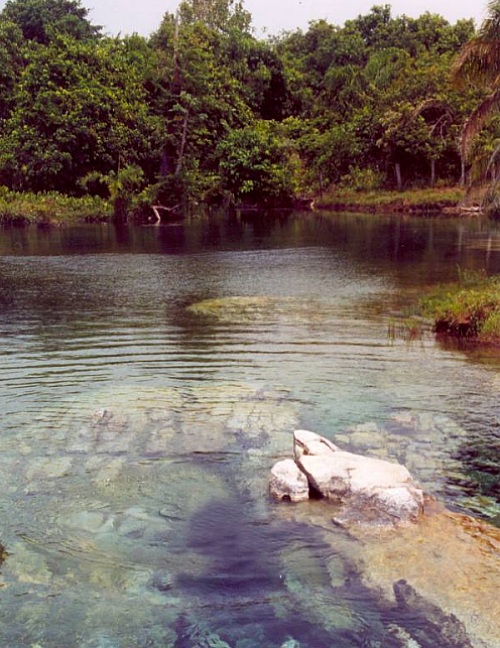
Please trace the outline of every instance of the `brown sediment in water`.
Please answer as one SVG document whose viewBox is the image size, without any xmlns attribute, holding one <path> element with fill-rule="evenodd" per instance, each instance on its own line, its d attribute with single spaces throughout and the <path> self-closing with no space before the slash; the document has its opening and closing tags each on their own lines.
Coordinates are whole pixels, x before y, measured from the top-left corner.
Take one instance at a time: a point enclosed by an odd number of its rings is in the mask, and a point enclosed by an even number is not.
<svg viewBox="0 0 500 648">
<path fill-rule="evenodd" d="M 379 588 L 387 598 L 394 599 L 394 583 L 403 579 L 430 603 L 439 606 L 444 613 L 455 615 L 464 625 L 468 635 L 477 646 L 498 647 L 500 634 L 500 598 L 497 593 L 500 571 L 500 530 L 483 521 L 435 507 L 435 511 L 423 516 L 419 523 L 388 530 L 358 529 L 354 533 L 361 541 L 362 549 L 359 556 L 364 580 L 371 588 Z"/>
<path fill-rule="evenodd" d="M 335 504 L 312 500 L 288 507 L 278 507 L 279 518 L 302 523 L 320 530 L 323 540 L 332 547 L 332 555 L 341 556 L 353 567 L 364 585 L 380 599 L 382 605 L 397 618 L 400 604 L 396 597 L 396 591 L 402 582 L 413 593 L 410 602 L 416 605 L 407 612 L 426 619 L 426 623 L 443 624 L 443 638 L 447 631 L 446 624 L 461 628 L 468 641 L 462 645 L 459 638 L 451 639 L 443 645 L 464 648 L 469 645 L 479 648 L 500 648 L 500 599 L 498 589 L 500 570 L 500 530 L 484 521 L 465 515 L 449 511 L 436 500 L 427 497 L 425 512 L 417 523 L 407 523 L 395 526 L 382 526 L 354 523 L 347 528 L 340 528 L 331 522 L 336 513 Z"/>
</svg>

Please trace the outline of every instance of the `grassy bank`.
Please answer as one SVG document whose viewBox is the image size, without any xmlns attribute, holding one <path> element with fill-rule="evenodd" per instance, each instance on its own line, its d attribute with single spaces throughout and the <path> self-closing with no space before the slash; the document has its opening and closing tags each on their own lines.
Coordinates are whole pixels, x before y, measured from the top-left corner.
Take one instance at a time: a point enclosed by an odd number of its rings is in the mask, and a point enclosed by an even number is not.
<svg viewBox="0 0 500 648">
<path fill-rule="evenodd" d="M 113 215 L 113 208 L 110 202 L 97 197 L 88 196 L 77 198 L 51 192 L 37 194 L 12 192 L 0 187 L 0 224 L 28 225 L 33 224 L 42 226 L 67 224 L 84 221 L 89 222 L 110 220 Z M 340 211 L 348 211 L 400 213 L 423 213 L 436 212 L 461 213 L 459 206 L 464 198 L 464 190 L 454 187 L 453 188 L 415 189 L 402 192 L 377 190 L 369 191 L 357 191 L 346 189 L 338 189 L 332 190 L 315 199 L 314 204 L 316 209 Z"/>
<path fill-rule="evenodd" d="M 453 286 L 443 287 L 421 300 L 421 307 L 424 315 L 434 320 L 436 333 L 454 337 L 470 339 L 483 343 L 500 345 L 500 276 L 487 277 L 481 274 L 473 273 L 462 273 L 459 282 Z"/>
<path fill-rule="evenodd" d="M 5 190 L 0 190 L 0 223 L 15 225 L 26 225 L 33 224 L 44 226 L 67 224 L 85 221 L 97 221 L 108 220 L 112 215 L 112 208 L 107 202 L 97 197 L 88 196 L 79 198 L 70 197 L 53 192 L 38 194 L 12 192 Z"/>
<path fill-rule="evenodd" d="M 355 191 L 341 188 L 332 190 L 315 199 L 315 207 L 319 209 L 343 211 L 390 212 L 416 213 L 421 212 L 439 212 L 444 210 L 450 212 L 460 212 L 459 205 L 464 199 L 464 190 L 458 187 L 451 188 L 415 189 L 400 192 L 396 191 L 377 190 L 365 191 Z"/>
</svg>

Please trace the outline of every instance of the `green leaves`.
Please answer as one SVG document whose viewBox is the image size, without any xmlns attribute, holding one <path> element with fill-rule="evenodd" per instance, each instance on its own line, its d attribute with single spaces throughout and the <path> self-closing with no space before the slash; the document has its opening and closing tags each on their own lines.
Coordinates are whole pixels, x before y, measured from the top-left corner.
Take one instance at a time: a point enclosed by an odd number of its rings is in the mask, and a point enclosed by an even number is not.
<svg viewBox="0 0 500 648">
<path fill-rule="evenodd" d="M 149 164 L 159 146 L 161 127 L 155 117 L 149 114 L 139 65 L 144 61 L 132 56 L 133 49 L 129 44 L 113 39 L 85 42 L 61 34 L 48 45 L 40 45 L 30 48 L 14 94 L 13 109 L 3 125 L 4 136 L 0 141 L 0 180 L 15 189 L 39 191 L 53 189 L 67 193 L 79 192 L 79 180 L 92 170 L 106 174 L 125 162 Z"/>
<path fill-rule="evenodd" d="M 476 93 L 452 88 L 448 81 L 451 57 L 473 32 L 470 20 L 450 25 L 443 18 L 427 13 L 418 18 L 392 17 L 389 5 L 375 6 L 370 12 L 339 27 L 322 20 L 311 23 L 307 31 L 285 34 L 268 41 L 257 40 L 251 32 L 251 18 L 241 0 L 181 0 L 176 14 L 167 13 L 153 37 L 105 38 L 88 20 L 87 11 L 78 0 L 9 0 L 0 17 L 0 184 L 22 191 L 57 190 L 71 195 L 91 191 L 123 199 L 149 185 L 144 195 L 172 205 L 190 199 L 202 200 L 225 194 L 239 201 L 276 203 L 289 201 L 295 193 L 312 193 L 338 183 L 360 186 L 390 185 L 395 166 L 399 183 L 433 183 L 438 177 L 457 180 L 461 172 L 457 144 L 461 123 L 471 111 Z M 494 49 L 485 50 L 486 37 L 494 33 L 495 21 L 482 31 L 464 59 L 464 68 L 473 70 L 474 50 L 484 75 L 496 60 Z M 494 93 L 467 124 L 473 131 L 496 106 L 499 98 Z M 125 170 L 142 183 L 125 184 Z M 491 125 L 490 150 L 497 150 L 496 136 Z"/>
<path fill-rule="evenodd" d="M 87 19 L 88 10 L 82 6 L 79 0 L 8 0 L 2 13 L 2 18 L 12 22 L 20 28 L 26 40 L 46 44 L 59 34 L 65 34 L 76 39 L 93 39 L 99 35 L 100 27 L 93 26 Z"/>
<path fill-rule="evenodd" d="M 237 202 L 243 202 L 251 204 L 286 204 L 292 200 L 297 190 L 299 175 L 299 160 L 293 155 L 290 142 L 286 140 L 279 125 L 274 122 L 261 120 L 245 128 L 233 131 L 216 147 L 223 190 L 229 192 Z"/>
<path fill-rule="evenodd" d="M 219 32 L 226 33 L 233 30 L 242 33 L 250 33 L 251 17 L 250 13 L 245 10 L 243 4 L 240 0 L 184 0 L 180 3 L 178 11 L 182 22 L 186 24 L 200 22 L 204 24 L 210 29 Z"/>
</svg>

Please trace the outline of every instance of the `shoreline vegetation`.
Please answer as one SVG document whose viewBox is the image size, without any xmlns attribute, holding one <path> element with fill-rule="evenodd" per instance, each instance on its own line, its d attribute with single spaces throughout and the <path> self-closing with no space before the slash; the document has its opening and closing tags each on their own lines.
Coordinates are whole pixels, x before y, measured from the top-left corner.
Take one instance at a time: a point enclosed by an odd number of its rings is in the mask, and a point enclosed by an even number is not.
<svg viewBox="0 0 500 648">
<path fill-rule="evenodd" d="M 487 276 L 480 273 L 460 272 L 458 283 L 441 287 L 420 300 L 419 306 L 420 314 L 434 322 L 434 330 L 437 335 L 488 345 L 500 347 L 500 278 Z M 415 215 L 444 214 L 473 216 L 481 212 L 478 207 L 466 206 L 464 189 L 452 188 L 414 189 L 401 192 L 389 191 L 356 191 L 345 189 L 335 190 L 315 199 L 313 209 L 320 211 L 342 211 L 380 213 L 397 213 Z M 29 227 L 61 227 L 85 223 L 113 223 L 114 209 L 112 203 L 102 198 L 87 196 L 76 198 L 52 192 L 38 194 L 32 193 L 17 193 L 4 190 L 0 195 L 0 226 Z M 130 223 L 157 224 L 151 209 L 151 216 L 134 217 L 131 211 Z"/>
<path fill-rule="evenodd" d="M 343 188 L 331 190 L 313 198 L 299 199 L 286 209 L 305 210 L 386 213 L 471 215 L 482 213 L 478 204 L 467 205 L 464 189 L 456 187 L 445 187 L 432 189 L 409 189 L 402 192 L 387 190 L 356 191 Z M 33 225 L 40 227 L 61 226 L 85 222 L 113 222 L 115 214 L 113 202 L 97 196 L 70 197 L 54 191 L 44 193 L 14 192 L 0 189 L 0 225 L 25 226 Z M 130 222 L 148 223 L 155 222 L 156 218 L 152 207 L 141 205 L 140 209 L 131 209 L 129 213 Z M 264 206 L 257 209 L 268 210 Z"/>
<path fill-rule="evenodd" d="M 469 18 L 450 23 L 441 16 L 427 12 L 418 17 L 392 16 L 390 5 L 376 5 L 368 12 L 337 26 L 319 18 L 307 27 L 264 39 L 257 38 L 243 0 L 180 0 L 175 11 L 166 13 L 151 36 L 109 37 L 89 21 L 88 10 L 77 0 L 8 0 L 0 13 L 0 60 L 2 64 L 0 107 L 0 222 L 46 226 L 76 219 L 158 224 L 196 205 L 247 209 L 306 208 L 314 198 L 316 209 L 413 213 L 460 212 L 465 201 L 461 187 L 490 186 L 486 209 L 500 213 L 495 156 L 498 149 L 498 128 L 492 110 L 499 102 L 488 95 L 497 77 L 495 56 L 487 60 L 494 76 L 485 85 L 482 49 L 488 24 L 500 13 L 500 0 L 490 8 L 492 17 L 479 31 Z"/>
<path fill-rule="evenodd" d="M 434 331 L 436 335 L 491 346 L 500 347 L 500 276 L 488 276 L 484 273 L 463 271 L 459 271 L 459 280 L 455 284 L 442 286 L 420 299 L 419 306 L 422 315 L 434 322 Z"/>
<path fill-rule="evenodd" d="M 37 193 L 4 191 L 0 191 L 0 226 L 33 226 L 45 227 L 71 225 L 84 222 L 110 222 L 113 217 L 113 208 L 108 201 L 96 196 L 71 197 L 57 192 Z"/>
<path fill-rule="evenodd" d="M 410 189 L 402 191 L 386 190 L 357 191 L 342 188 L 320 195 L 314 202 L 314 207 L 319 210 L 368 212 L 375 213 L 411 213 L 419 214 L 428 213 L 467 214 L 481 213 L 479 204 L 467 204 L 465 190 L 459 187 L 442 187 L 436 188 Z"/>
</svg>

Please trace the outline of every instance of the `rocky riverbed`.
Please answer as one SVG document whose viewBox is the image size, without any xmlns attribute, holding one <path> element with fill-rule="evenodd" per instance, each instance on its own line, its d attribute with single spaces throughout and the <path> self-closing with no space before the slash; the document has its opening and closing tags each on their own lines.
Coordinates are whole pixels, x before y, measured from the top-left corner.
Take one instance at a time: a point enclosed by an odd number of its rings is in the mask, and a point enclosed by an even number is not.
<svg viewBox="0 0 500 648">
<path fill-rule="evenodd" d="M 28 645 L 55 648 L 69 632 L 83 648 L 165 647 L 180 648 L 300 648 L 383 646 L 388 648 L 435 647 L 438 637 L 441 648 L 469 646 L 493 648 L 500 631 L 495 595 L 498 571 L 498 535 L 491 526 L 440 511 L 420 524 L 389 533 L 346 530 L 333 525 L 325 501 L 311 501 L 296 505 L 276 504 L 267 497 L 268 471 L 272 464 L 289 453 L 293 430 L 300 426 L 301 406 L 287 390 L 234 383 L 227 385 L 158 390 L 122 386 L 117 390 L 98 390 L 74 402 L 66 411 L 48 407 L 28 426 L 15 428 L 1 439 L 0 482 L 3 494 L 1 538 L 7 552 L 2 567 L 1 644 L 14 648 Z M 415 451 L 422 465 L 434 452 L 424 433 L 421 417 L 400 414 L 385 428 L 367 425 L 343 432 L 349 447 L 411 460 Z M 457 425 L 437 418 L 431 423 L 456 443 L 462 436 Z M 429 480 L 444 467 L 437 461 L 423 477 Z M 446 637 L 438 634 L 439 627 L 451 628 Z M 417 462 L 412 471 L 420 476 Z"/>
</svg>

